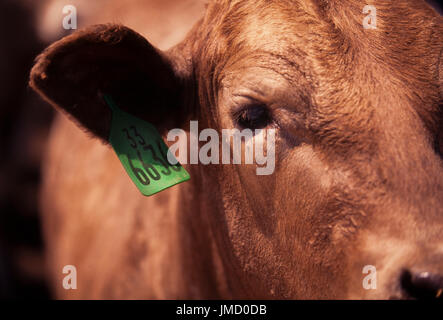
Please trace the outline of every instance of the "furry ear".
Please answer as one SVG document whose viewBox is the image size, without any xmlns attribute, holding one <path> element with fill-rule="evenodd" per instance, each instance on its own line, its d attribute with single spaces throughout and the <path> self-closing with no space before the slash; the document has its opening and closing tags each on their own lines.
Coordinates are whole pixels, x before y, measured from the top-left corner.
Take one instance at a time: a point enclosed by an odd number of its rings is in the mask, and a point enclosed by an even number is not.
<svg viewBox="0 0 443 320">
<path fill-rule="evenodd" d="M 30 86 L 54 106 L 70 116 L 80 125 L 107 142 L 110 130 L 111 112 L 103 98 L 103 94 L 109 94 L 117 103 L 120 108 L 152 123 L 160 130 L 176 125 L 182 115 L 181 107 L 182 83 L 175 71 L 172 63 L 166 55 L 155 48 L 144 37 L 129 29 L 119 25 L 97 25 L 74 33 L 53 44 L 39 56 L 30 76 Z"/>
</svg>

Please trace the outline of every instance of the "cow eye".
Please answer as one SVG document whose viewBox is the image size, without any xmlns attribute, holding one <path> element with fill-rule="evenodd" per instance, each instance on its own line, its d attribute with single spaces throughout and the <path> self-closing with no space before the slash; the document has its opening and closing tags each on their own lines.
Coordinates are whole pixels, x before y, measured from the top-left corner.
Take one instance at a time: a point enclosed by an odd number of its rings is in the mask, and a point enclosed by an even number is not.
<svg viewBox="0 0 443 320">
<path fill-rule="evenodd" d="M 265 105 L 257 104 L 253 104 L 255 105 L 250 105 L 242 107 L 239 111 L 234 112 L 233 116 L 234 120 L 239 127 L 243 129 L 247 128 L 250 129 L 260 129 L 264 128 L 269 125 L 272 121 L 271 117 L 267 108 Z"/>
</svg>

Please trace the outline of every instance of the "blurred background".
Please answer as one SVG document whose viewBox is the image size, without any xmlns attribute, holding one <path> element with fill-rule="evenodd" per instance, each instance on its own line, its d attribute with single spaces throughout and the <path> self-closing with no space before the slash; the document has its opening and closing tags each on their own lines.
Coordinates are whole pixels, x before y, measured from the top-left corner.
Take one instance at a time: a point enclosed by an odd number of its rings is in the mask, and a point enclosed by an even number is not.
<svg viewBox="0 0 443 320">
<path fill-rule="evenodd" d="M 190 28 L 203 14 L 205 0 L 0 0 L 0 299 L 13 298 L 51 299 L 45 277 L 44 243 L 40 229 L 38 191 L 40 180 L 40 166 L 45 150 L 45 145 L 54 114 L 51 107 L 40 99 L 27 85 L 28 76 L 35 57 L 48 45 L 72 31 L 63 29 L 63 8 L 67 5 L 74 5 L 77 11 L 77 27 L 81 28 L 91 24 L 112 22 L 125 24 L 146 36 L 152 43 L 161 49 L 166 49 L 181 40 Z M 443 11 L 442 1 L 429 1 L 441 14 Z"/>
<path fill-rule="evenodd" d="M 125 24 L 147 37 L 153 44 L 162 49 L 166 49 L 181 40 L 192 26 L 203 14 L 205 1 L 201 0 L 0 0 L 0 299 L 11 298 L 28 298 L 47 299 L 51 297 L 45 278 L 44 244 L 40 228 L 38 194 L 40 179 L 40 164 L 45 151 L 45 144 L 54 114 L 52 108 L 38 97 L 28 86 L 28 77 L 35 58 L 46 46 L 73 31 L 63 29 L 63 18 L 67 16 L 62 9 L 67 5 L 75 6 L 77 13 L 77 28 L 93 24 L 111 22 Z"/>
</svg>

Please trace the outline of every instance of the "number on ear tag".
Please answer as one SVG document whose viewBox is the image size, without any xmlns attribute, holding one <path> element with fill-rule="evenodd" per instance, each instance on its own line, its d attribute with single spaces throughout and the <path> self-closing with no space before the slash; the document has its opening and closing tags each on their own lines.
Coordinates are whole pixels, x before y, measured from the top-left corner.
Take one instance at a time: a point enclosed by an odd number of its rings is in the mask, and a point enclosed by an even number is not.
<svg viewBox="0 0 443 320">
<path fill-rule="evenodd" d="M 153 125 L 141 119 L 131 115 L 118 108 L 111 97 L 105 94 L 104 99 L 112 111 L 112 120 L 109 141 L 126 171 L 132 180 L 143 195 L 149 196 L 182 182 L 186 181 L 190 179 L 188 172 L 178 163 L 174 165 L 170 164 L 167 157 L 168 150 L 167 146 L 156 129 Z"/>
</svg>

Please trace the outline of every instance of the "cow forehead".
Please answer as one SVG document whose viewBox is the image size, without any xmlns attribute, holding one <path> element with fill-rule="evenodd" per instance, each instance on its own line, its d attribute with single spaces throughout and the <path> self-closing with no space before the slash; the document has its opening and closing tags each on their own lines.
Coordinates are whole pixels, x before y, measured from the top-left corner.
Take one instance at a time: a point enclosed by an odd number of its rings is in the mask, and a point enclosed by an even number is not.
<svg viewBox="0 0 443 320">
<path fill-rule="evenodd" d="M 418 41 L 429 42 L 432 33 L 442 29 L 442 19 L 429 8 L 425 8 L 425 2 L 419 1 L 400 0 L 394 5 L 385 3 L 377 4 L 377 30 L 372 32 L 364 29 L 363 22 L 365 15 L 362 11 L 366 3 L 356 0 L 331 1 L 315 0 L 258 0 L 254 1 L 240 0 L 216 0 L 209 5 L 203 29 L 211 30 L 202 40 L 209 40 L 219 43 L 216 47 L 222 50 L 225 57 L 235 55 L 243 48 L 247 47 L 251 52 L 261 50 L 283 55 L 290 59 L 296 48 L 307 57 L 324 59 L 327 54 L 338 56 L 345 54 L 350 57 L 360 51 L 359 57 L 378 59 L 377 64 L 390 63 L 401 55 L 404 61 L 411 53 L 419 54 L 425 44 L 430 47 L 431 43 L 422 43 L 417 47 L 412 46 Z"/>
<path fill-rule="evenodd" d="M 246 47 L 252 52 L 258 50 L 270 52 L 277 54 L 289 56 L 288 50 L 297 46 L 302 48 L 305 44 L 302 41 L 309 41 L 308 35 L 319 32 L 318 27 L 325 24 L 313 15 L 313 11 L 309 10 L 308 1 L 304 2 L 294 1 L 259 1 L 220 1 L 224 3 L 221 7 L 215 6 L 209 11 L 207 24 L 211 25 L 212 33 L 212 38 L 219 42 L 223 42 L 223 49 L 226 50 L 228 55 L 236 54 L 240 50 Z M 226 4 L 231 2 L 231 6 Z"/>
<path fill-rule="evenodd" d="M 433 58 L 436 63 L 438 53 L 435 47 L 442 38 L 435 38 L 435 28 L 441 31 L 441 19 L 424 6 L 424 2 L 401 0 L 395 6 L 384 4 L 377 5 L 378 19 L 378 29 L 371 32 L 364 29 L 362 23 L 364 16 L 362 12 L 364 5 L 361 1 L 347 0 L 341 2 L 333 1 L 242 1 L 216 1 L 209 7 L 206 24 L 211 26 L 212 40 L 218 44 L 209 47 L 212 60 L 216 65 L 209 71 L 213 74 L 220 72 L 234 60 L 240 66 L 259 64 L 276 68 L 289 65 L 311 81 L 317 87 L 319 96 L 318 103 L 328 105 L 333 101 L 345 108 L 356 108 L 362 105 L 381 108 L 384 101 L 413 106 L 423 119 L 436 119 L 435 115 L 438 110 L 433 66 Z M 354 88 L 344 92 L 336 88 Z M 425 24 L 422 20 L 425 16 L 430 17 Z M 365 99 L 373 101 L 361 101 Z"/>
<path fill-rule="evenodd" d="M 261 67 L 281 70 L 283 75 L 289 80 L 293 80 L 300 75 L 315 82 L 314 70 L 320 71 L 324 69 L 326 73 L 330 72 L 331 65 L 342 66 L 346 59 L 360 50 L 360 46 L 352 47 L 345 35 L 328 20 L 318 14 L 318 8 L 308 1 L 215 1 L 224 5 L 220 8 L 214 5 L 207 15 L 206 28 L 210 27 L 209 37 L 203 38 L 204 53 L 198 55 L 208 58 L 200 63 L 206 63 L 209 59 L 213 65 L 209 72 L 216 75 L 229 66 L 231 73 L 235 67 L 243 69 L 247 67 Z M 350 64 L 345 68 L 333 70 L 337 74 L 346 74 L 350 68 L 359 67 L 355 64 Z M 206 44 L 209 38 L 212 45 Z"/>
<path fill-rule="evenodd" d="M 250 68 L 266 68 L 278 73 L 292 83 L 300 82 L 300 77 L 313 80 L 312 71 L 312 61 L 315 57 L 310 50 L 310 34 L 319 33 L 315 24 L 323 24 L 321 20 L 313 20 L 308 1 L 262 1 L 215 1 L 208 11 L 203 28 L 212 30 L 201 40 L 202 49 L 197 55 L 201 64 L 206 64 L 203 68 L 212 75 L 224 78 L 224 72 L 233 73 Z M 333 37 L 324 37 L 328 42 L 332 42 Z"/>
</svg>

